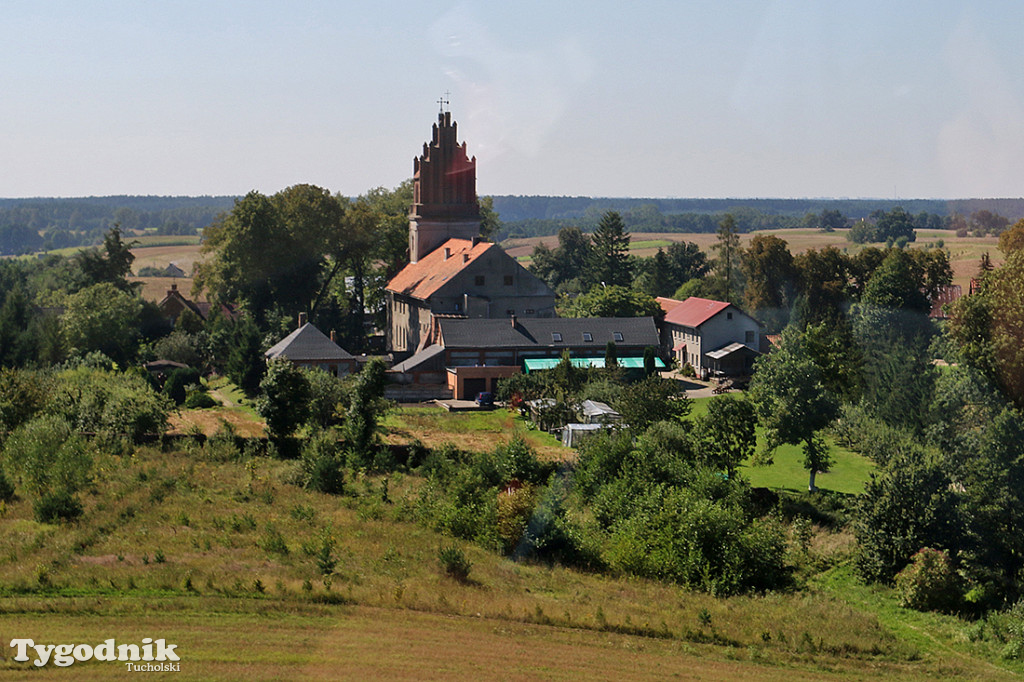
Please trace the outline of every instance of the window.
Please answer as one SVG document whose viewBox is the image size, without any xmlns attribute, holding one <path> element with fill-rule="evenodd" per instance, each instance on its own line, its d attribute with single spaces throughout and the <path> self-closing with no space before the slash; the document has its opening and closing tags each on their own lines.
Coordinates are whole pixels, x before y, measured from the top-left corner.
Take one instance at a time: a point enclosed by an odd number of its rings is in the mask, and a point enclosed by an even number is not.
<svg viewBox="0 0 1024 682">
<path fill-rule="evenodd" d="M 621 332 L 615 331 L 617 332 L 613 332 L 613 338 L 615 342 L 622 342 L 623 340 L 623 336 Z"/>
<path fill-rule="evenodd" d="M 750 345 L 754 343 L 755 337 L 755 331 L 745 331 L 745 345 Z"/>
<path fill-rule="evenodd" d="M 535 314 L 535 310 L 533 309 L 526 309 L 523 313 L 527 315 L 531 315 Z"/>
<path fill-rule="evenodd" d="M 583 332 L 583 340 L 586 342 L 592 342 L 593 338 L 592 333 L 588 332 Z"/>
<path fill-rule="evenodd" d="M 513 276 L 511 275 L 505 275 L 504 278 L 504 285 L 507 286 L 512 286 L 513 284 Z"/>
<path fill-rule="evenodd" d="M 557 332 L 552 332 L 552 338 L 553 342 L 557 343 L 561 343 L 562 341 L 562 337 L 561 333 Z"/>
<path fill-rule="evenodd" d="M 732 312 L 728 312 L 727 314 L 727 318 L 728 320 L 732 320 L 733 319 L 733 315 Z"/>
<path fill-rule="evenodd" d="M 475 278 L 474 282 L 476 286 L 484 286 L 485 282 L 485 277 L 482 275 L 476 275 Z M 731 314 L 730 317 L 731 319 Z"/>
</svg>

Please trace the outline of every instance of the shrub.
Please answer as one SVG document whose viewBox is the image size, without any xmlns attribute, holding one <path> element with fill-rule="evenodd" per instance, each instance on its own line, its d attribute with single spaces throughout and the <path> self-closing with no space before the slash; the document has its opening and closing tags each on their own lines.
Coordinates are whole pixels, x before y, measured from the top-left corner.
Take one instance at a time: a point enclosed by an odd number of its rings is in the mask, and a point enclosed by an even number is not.
<svg viewBox="0 0 1024 682">
<path fill-rule="evenodd" d="M 517 488 L 512 488 L 498 493 L 497 508 L 497 532 L 506 553 L 511 553 L 524 539 L 528 523 L 533 512 L 535 501 L 535 495 L 533 487 L 529 485 Z"/>
<path fill-rule="evenodd" d="M 472 564 L 466 556 L 462 549 L 455 544 L 439 547 L 438 556 L 445 575 L 461 582 L 467 581 L 471 568 Z"/>
<path fill-rule="evenodd" d="M 306 419 L 309 400 L 309 386 L 303 373 L 288 360 L 275 359 L 268 362 L 266 374 L 259 385 L 263 395 L 257 403 L 256 410 L 266 420 L 268 432 L 275 437 L 286 437 L 293 433 Z"/>
<path fill-rule="evenodd" d="M 42 498 L 62 493 L 73 494 L 89 481 L 93 463 L 91 453 L 85 441 L 78 435 L 74 433 L 68 423 L 59 417 L 44 415 L 31 420 L 13 432 L 5 444 L 3 451 L 4 467 L 8 475 L 29 494 Z"/>
<path fill-rule="evenodd" d="M 189 393 L 185 401 L 185 407 L 191 409 L 203 409 L 215 407 L 219 405 L 218 401 L 205 392 L 199 391 L 194 391 Z"/>
<path fill-rule="evenodd" d="M 301 460 L 302 477 L 301 484 L 306 488 L 329 494 L 342 494 L 344 490 L 344 457 L 336 438 L 330 431 L 319 431 L 307 439 L 302 449 Z"/>
<path fill-rule="evenodd" d="M 0 469 L 0 502 L 10 502 L 14 497 L 15 491 L 14 486 L 3 473 L 2 469 Z"/>
<path fill-rule="evenodd" d="M 83 512 L 82 505 L 72 494 L 65 490 L 61 490 L 44 495 L 32 506 L 36 520 L 42 523 L 56 523 L 62 520 L 71 521 L 78 518 Z"/>
<path fill-rule="evenodd" d="M 917 552 L 906 567 L 896 575 L 895 582 L 896 592 L 902 606 L 921 611 L 947 611 L 955 608 L 959 600 L 960 591 L 957 577 L 947 552 L 926 547 Z"/>
<path fill-rule="evenodd" d="M 199 385 L 201 377 L 199 373 L 196 369 L 190 368 L 177 368 L 168 375 L 163 387 L 163 393 L 171 399 L 177 406 L 185 403 L 187 395 L 187 387 L 191 385 Z"/>
<path fill-rule="evenodd" d="M 143 435 L 149 433 L 162 433 L 166 427 L 169 405 L 166 398 L 153 392 L 147 382 L 136 374 L 115 372 L 82 365 L 60 372 L 57 376 L 46 411 L 60 416 L 78 430 L 124 434 L 136 441 Z"/>
</svg>

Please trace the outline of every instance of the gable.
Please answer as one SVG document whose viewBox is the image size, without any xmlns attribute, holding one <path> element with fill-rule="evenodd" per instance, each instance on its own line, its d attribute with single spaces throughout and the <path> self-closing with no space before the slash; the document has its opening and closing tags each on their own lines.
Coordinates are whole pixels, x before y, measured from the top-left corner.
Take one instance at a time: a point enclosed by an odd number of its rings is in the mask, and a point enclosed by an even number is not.
<svg viewBox="0 0 1024 682">
<path fill-rule="evenodd" d="M 531 295 L 554 296 L 554 292 L 544 282 L 524 268 L 500 247 L 489 242 L 477 242 L 461 239 L 451 239 L 417 262 L 408 264 L 387 284 L 387 290 L 422 300 L 435 296 L 460 295 L 477 291 L 482 295 L 501 292 L 505 285 L 505 276 L 513 277 L 514 295 Z"/>
</svg>

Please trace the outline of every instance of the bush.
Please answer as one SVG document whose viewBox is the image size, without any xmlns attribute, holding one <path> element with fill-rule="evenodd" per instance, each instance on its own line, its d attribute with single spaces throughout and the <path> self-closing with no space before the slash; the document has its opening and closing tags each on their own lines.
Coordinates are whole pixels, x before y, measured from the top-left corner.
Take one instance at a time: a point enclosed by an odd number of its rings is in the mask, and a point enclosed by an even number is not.
<svg viewBox="0 0 1024 682">
<path fill-rule="evenodd" d="M 906 567 L 896 575 L 895 582 L 896 593 L 902 606 L 921 611 L 949 611 L 955 608 L 959 601 L 960 592 L 957 575 L 953 569 L 951 560 L 946 552 L 925 547 L 917 552 Z"/>
<path fill-rule="evenodd" d="M 81 516 L 83 509 L 79 501 L 69 491 L 61 490 L 50 494 L 47 494 L 37 500 L 33 507 L 36 520 L 42 523 L 56 523 L 60 521 L 72 521 Z"/>
<path fill-rule="evenodd" d="M 467 582 L 472 565 L 461 548 L 454 544 L 439 548 L 438 557 L 445 575 L 461 582 Z"/>
<path fill-rule="evenodd" d="M 332 494 L 342 494 L 344 490 L 344 473 L 343 468 L 344 458 L 336 438 L 333 434 L 327 431 L 320 431 L 307 439 L 303 447 L 301 456 L 302 480 L 303 487 L 325 493 Z"/>
<path fill-rule="evenodd" d="M 192 391 L 187 397 L 185 401 L 185 407 L 191 409 L 203 409 L 215 407 L 219 405 L 218 401 L 205 392 L 199 391 Z"/>
<path fill-rule="evenodd" d="M 145 434 L 162 433 L 166 427 L 169 405 L 166 398 L 153 392 L 147 382 L 136 374 L 115 372 L 81 365 L 58 373 L 46 411 L 60 416 L 69 424 L 79 430 L 127 435 L 135 441 Z"/>
<path fill-rule="evenodd" d="M 88 445 L 79 435 L 74 433 L 68 423 L 59 417 L 45 415 L 36 418 L 20 427 L 11 434 L 3 448 L 3 462 L 7 475 L 28 494 L 42 498 L 53 497 L 60 493 L 73 494 L 90 480 L 93 461 Z"/>
<path fill-rule="evenodd" d="M 175 402 L 176 405 L 181 405 L 185 403 L 187 395 L 186 387 L 199 384 L 201 378 L 199 372 L 192 368 L 179 368 L 172 371 L 167 378 L 163 387 L 163 393 Z"/>
<path fill-rule="evenodd" d="M 0 502 L 9 502 L 14 498 L 15 490 L 13 485 L 4 474 L 2 470 L 0 470 Z"/>
</svg>

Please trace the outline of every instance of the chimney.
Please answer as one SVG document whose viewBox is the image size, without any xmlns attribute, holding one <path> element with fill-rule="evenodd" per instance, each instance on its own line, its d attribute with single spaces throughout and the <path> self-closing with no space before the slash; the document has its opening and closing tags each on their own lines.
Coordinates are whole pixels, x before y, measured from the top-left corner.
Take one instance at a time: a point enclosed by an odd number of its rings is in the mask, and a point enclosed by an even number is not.
<svg viewBox="0 0 1024 682">
<path fill-rule="evenodd" d="M 336 332 L 333 328 L 330 331 L 330 341 L 336 344 L 337 342 L 336 336 Z"/>
<path fill-rule="evenodd" d="M 451 248 L 449 247 L 445 247 L 444 250 L 444 260 L 448 260 L 451 256 Z"/>
<path fill-rule="evenodd" d="M 463 263 L 464 263 L 468 262 L 469 258 L 469 254 L 468 253 L 464 253 L 462 254 L 463 258 Z"/>
<path fill-rule="evenodd" d="M 517 319 L 516 315 L 513 311 L 510 316 L 511 324 L 514 330 L 517 326 Z"/>
<path fill-rule="evenodd" d="M 177 291 L 177 284 L 175 283 L 171 283 L 170 288 L 170 292 L 174 292 Z"/>
<path fill-rule="evenodd" d="M 474 247 L 484 241 L 484 237 L 477 235 L 479 236 L 473 236 L 472 239 L 472 244 Z"/>
<path fill-rule="evenodd" d="M 307 312 L 300 312 L 298 315 L 298 327 L 300 328 L 307 324 Z"/>
</svg>

